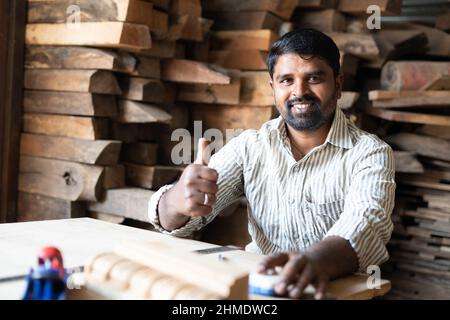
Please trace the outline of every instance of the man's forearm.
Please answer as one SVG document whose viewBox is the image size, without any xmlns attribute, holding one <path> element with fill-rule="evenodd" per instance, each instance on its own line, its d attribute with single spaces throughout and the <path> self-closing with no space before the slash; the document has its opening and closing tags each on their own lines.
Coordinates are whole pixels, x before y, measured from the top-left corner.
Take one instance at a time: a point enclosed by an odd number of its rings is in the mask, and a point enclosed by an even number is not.
<svg viewBox="0 0 450 320">
<path fill-rule="evenodd" d="M 315 260 L 320 262 L 331 279 L 354 273 L 358 270 L 358 259 L 355 252 L 350 244 L 346 239 L 336 236 L 330 236 L 315 244 L 306 250 L 305 254 L 312 257 Z"/>
<path fill-rule="evenodd" d="M 162 228 L 166 230 L 171 231 L 180 227 L 186 224 L 189 219 L 189 217 L 181 214 L 176 211 L 175 207 L 171 205 L 178 199 L 174 199 L 174 187 L 163 195 L 160 200 L 158 205 L 158 209 L 159 222 Z"/>
</svg>

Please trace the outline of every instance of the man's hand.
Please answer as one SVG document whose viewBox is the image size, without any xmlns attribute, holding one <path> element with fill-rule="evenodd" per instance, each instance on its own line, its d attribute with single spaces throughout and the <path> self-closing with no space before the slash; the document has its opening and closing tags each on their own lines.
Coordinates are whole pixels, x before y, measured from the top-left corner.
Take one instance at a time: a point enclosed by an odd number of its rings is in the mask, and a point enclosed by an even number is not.
<svg viewBox="0 0 450 320">
<path fill-rule="evenodd" d="M 258 272 L 264 273 L 277 267 L 282 267 L 280 274 L 281 279 L 274 289 L 277 294 L 282 295 L 287 295 L 292 298 L 299 298 L 302 294 L 307 286 L 311 283 L 316 289 L 315 299 L 333 298 L 326 293 L 326 288 L 329 280 L 356 272 L 358 267 L 358 262 L 356 254 L 348 241 L 342 238 L 335 236 L 330 236 L 315 244 L 303 252 L 279 253 L 269 256 L 259 264 Z"/>
<path fill-rule="evenodd" d="M 194 163 L 185 168 L 179 180 L 174 187 L 161 197 L 158 208 L 160 222 L 162 227 L 168 230 L 172 230 L 181 226 L 191 217 L 208 215 L 212 211 L 212 207 L 216 200 L 218 174 L 216 170 L 212 169 L 207 166 L 208 158 L 208 143 L 206 139 L 200 137 L 199 141 L 197 157 Z"/>
</svg>

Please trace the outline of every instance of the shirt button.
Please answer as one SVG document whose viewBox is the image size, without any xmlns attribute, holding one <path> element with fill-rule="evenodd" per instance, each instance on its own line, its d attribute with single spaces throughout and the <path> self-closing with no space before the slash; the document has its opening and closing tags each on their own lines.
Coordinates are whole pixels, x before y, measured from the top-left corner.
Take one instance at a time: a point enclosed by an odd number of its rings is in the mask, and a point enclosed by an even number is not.
<svg viewBox="0 0 450 320">
<path fill-rule="evenodd" d="M 295 201 L 296 200 L 292 197 L 288 197 L 288 202 L 289 204 L 293 204 Z"/>
</svg>

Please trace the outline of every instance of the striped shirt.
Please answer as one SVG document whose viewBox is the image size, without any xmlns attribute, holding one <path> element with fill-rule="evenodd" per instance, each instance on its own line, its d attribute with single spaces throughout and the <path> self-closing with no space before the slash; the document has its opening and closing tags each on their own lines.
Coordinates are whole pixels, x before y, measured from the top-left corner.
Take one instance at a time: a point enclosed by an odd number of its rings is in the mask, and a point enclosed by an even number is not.
<svg viewBox="0 0 450 320">
<path fill-rule="evenodd" d="M 395 197 L 394 162 L 392 148 L 377 137 L 358 128 L 337 108 L 325 143 L 310 150 L 299 162 L 294 159 L 284 121 L 281 117 L 268 121 L 258 130 L 247 130 L 231 140 L 210 159 L 209 167 L 216 169 L 219 176 L 217 197 L 213 210 L 208 216 L 191 218 L 184 226 L 170 232 L 163 229 L 159 223 L 157 209 L 159 199 L 172 185 L 165 186 L 156 192 L 149 202 L 149 217 L 151 222 L 159 231 L 176 236 L 187 236 L 211 222 L 224 208 L 244 195 L 248 202 L 249 233 L 253 241 L 245 247 L 247 251 L 264 254 L 269 254 L 282 251 L 302 251 L 327 236 L 338 236 L 348 240 L 358 256 L 359 271 L 364 272 L 369 265 L 378 265 L 387 260 L 389 256 L 386 247 L 393 229 L 391 218 Z"/>
</svg>

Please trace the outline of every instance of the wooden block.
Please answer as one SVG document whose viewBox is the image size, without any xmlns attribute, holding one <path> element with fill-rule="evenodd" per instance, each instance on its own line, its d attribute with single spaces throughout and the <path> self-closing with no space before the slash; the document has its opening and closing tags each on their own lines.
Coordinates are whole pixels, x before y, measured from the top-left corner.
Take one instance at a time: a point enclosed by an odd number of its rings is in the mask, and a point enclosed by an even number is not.
<svg viewBox="0 0 450 320">
<path fill-rule="evenodd" d="M 369 100 L 373 101 L 372 106 L 382 108 L 397 108 L 420 107 L 422 108 L 427 107 L 434 107 L 439 106 L 443 107 L 447 106 L 450 107 L 450 91 L 385 91 L 375 90 L 369 92 Z"/>
<path fill-rule="evenodd" d="M 102 201 L 89 203 L 87 208 L 91 211 L 94 211 L 116 215 L 140 221 L 148 222 L 148 202 L 154 191 L 138 188 L 126 187 L 128 188 L 112 189 L 106 190 L 105 195 Z"/>
<path fill-rule="evenodd" d="M 252 11 L 248 12 L 204 12 L 205 17 L 214 21 L 212 28 L 214 30 L 250 30 L 269 29 L 276 33 L 278 33 L 283 21 L 282 19 L 271 13 L 266 11 Z"/>
<path fill-rule="evenodd" d="M 172 119 L 171 115 L 166 112 L 160 107 L 154 105 L 146 104 L 134 101 L 128 100 L 119 100 L 118 105 L 119 112 L 116 121 L 124 123 L 151 123 L 153 122 L 170 123 Z"/>
<path fill-rule="evenodd" d="M 297 6 L 303 8 L 319 9 L 330 8 L 335 8 L 338 2 L 338 0 L 300 0 L 302 1 L 298 1 Z"/>
<path fill-rule="evenodd" d="M 46 90 L 63 91 L 100 93 L 107 94 L 120 94 L 121 91 L 116 79 L 112 73 L 108 71 L 90 70 L 37 69 L 26 69 L 24 77 L 24 87 L 27 89 Z"/>
<path fill-rule="evenodd" d="M 363 59 L 372 60 L 379 58 L 380 52 L 378 47 L 372 35 L 368 34 L 359 34 L 339 33 L 333 32 L 328 34 L 333 40 L 341 51 L 351 54 Z"/>
<path fill-rule="evenodd" d="M 27 113 L 23 115 L 23 130 L 24 132 L 67 137 L 90 140 L 106 139 L 108 135 L 108 123 L 106 119 L 96 119 L 87 117 L 65 116 L 57 115 L 37 114 Z"/>
<path fill-rule="evenodd" d="M 375 108 L 371 107 L 366 109 L 366 113 L 373 116 L 383 119 L 392 121 L 409 123 L 428 124 L 435 125 L 450 126 L 450 116 L 426 114 L 409 112 L 397 111 L 386 110 L 379 108 Z"/>
<path fill-rule="evenodd" d="M 103 140 L 98 140 L 92 141 L 52 136 L 21 133 L 20 155 L 23 155 L 58 159 L 98 165 L 113 165 L 118 162 L 121 146 L 121 141 Z"/>
<path fill-rule="evenodd" d="M 269 51 L 273 43 L 277 40 L 278 36 L 277 34 L 270 30 L 246 30 L 242 31 L 217 31 L 212 33 L 211 48 L 217 50 L 254 50 Z"/>
<path fill-rule="evenodd" d="M 64 46 L 60 47 L 52 46 L 26 46 L 25 68 L 38 68 L 61 69 L 98 69 L 127 72 L 131 72 L 135 69 L 136 63 L 136 59 L 128 53 L 124 52 L 115 52 L 110 50 L 82 47 L 76 47 Z"/>
<path fill-rule="evenodd" d="M 420 24 L 405 24 L 407 28 L 411 28 L 415 30 L 419 30 L 425 32 L 428 39 L 428 48 L 427 55 L 438 56 L 448 58 L 450 55 L 450 35 L 447 33 L 441 30 Z"/>
<path fill-rule="evenodd" d="M 269 84 L 270 78 L 269 74 L 266 72 L 252 72 L 249 71 L 245 72 L 240 72 L 239 74 L 241 81 L 240 104 L 244 105 L 255 106 L 263 106 L 274 105 L 274 99 L 272 89 Z"/>
<path fill-rule="evenodd" d="M 89 46 L 117 48 L 132 49 L 151 49 L 151 38 L 148 26 L 119 22 L 84 22 L 77 25 L 77 29 L 73 30 L 69 28 L 66 23 L 54 24 L 27 24 L 26 29 L 26 44 L 31 45 L 66 45 Z"/>
<path fill-rule="evenodd" d="M 169 33 L 167 37 L 170 40 L 181 40 L 201 42 L 204 38 L 204 34 L 208 32 L 213 22 L 210 20 L 195 16 L 189 15 L 170 15 L 170 26 Z"/>
<path fill-rule="evenodd" d="M 420 91 L 441 90 L 450 90 L 450 74 L 440 74 L 435 77 L 422 87 L 418 90 Z"/>
<path fill-rule="evenodd" d="M 200 0 L 172 0 L 170 3 L 169 13 L 171 14 L 178 15 L 188 15 L 196 17 L 201 17 L 202 11 L 202 5 Z"/>
<path fill-rule="evenodd" d="M 446 12 L 448 13 L 441 14 L 436 17 L 435 27 L 438 29 L 445 31 L 449 31 L 450 29 L 450 12 Z"/>
<path fill-rule="evenodd" d="M 439 75 L 450 73 L 450 62 L 413 61 L 390 61 L 383 67 L 381 75 L 381 85 L 383 89 L 390 90 L 416 90 L 421 88 L 433 80 Z"/>
<path fill-rule="evenodd" d="M 349 109 L 351 108 L 358 99 L 360 94 L 358 92 L 354 92 L 345 91 L 341 92 L 341 97 L 337 102 L 339 107 L 344 110 Z"/>
<path fill-rule="evenodd" d="M 177 100 L 179 101 L 203 103 L 207 103 L 228 104 L 235 105 L 239 104 L 241 82 L 239 77 L 231 77 L 231 83 L 222 85 L 220 84 L 181 84 L 178 88 Z"/>
<path fill-rule="evenodd" d="M 162 62 L 161 69 L 161 77 L 163 80 L 175 82 L 199 83 L 220 84 L 230 84 L 230 77 L 221 69 L 214 66 L 203 63 L 200 62 L 182 59 L 170 59 Z"/>
<path fill-rule="evenodd" d="M 154 143 L 126 143 L 123 147 L 122 153 L 122 157 L 124 161 L 133 163 L 137 164 L 148 165 L 155 165 L 157 162 L 157 157 L 158 145 Z"/>
<path fill-rule="evenodd" d="M 198 104 L 190 106 L 192 119 L 193 120 L 199 120 L 203 121 L 204 126 L 208 128 L 216 128 L 220 130 L 224 133 L 226 133 L 226 129 L 259 129 L 262 125 L 273 117 L 275 112 L 272 106 L 245 106 L 241 105 L 237 106 L 230 105 L 219 105 Z"/>
<path fill-rule="evenodd" d="M 379 7 L 382 15 L 385 16 L 398 16 L 401 14 L 402 4 L 402 0 L 364 0 L 355 2 L 350 0 L 339 0 L 338 10 L 346 14 L 367 16 L 367 8 L 371 5 L 375 5 Z"/>
<path fill-rule="evenodd" d="M 104 117 L 115 117 L 117 114 L 117 108 L 115 96 L 111 95 L 73 92 L 44 91 L 36 90 L 25 90 L 23 104 L 24 112 L 33 113 L 48 113 L 55 114 L 78 115 Z"/>
<path fill-rule="evenodd" d="M 65 219 L 82 217 L 86 215 L 84 202 L 74 202 L 45 196 L 37 194 L 22 192 L 18 192 L 17 211 L 17 222 L 21 222 L 43 220 Z"/>
<path fill-rule="evenodd" d="M 103 188 L 106 189 L 114 189 L 121 188 L 125 187 L 125 167 L 122 165 L 115 165 L 113 166 L 106 166 L 104 169 L 104 173 Z"/>
<path fill-rule="evenodd" d="M 295 11 L 292 21 L 294 21 L 297 27 L 306 28 L 313 28 L 327 33 L 332 32 L 345 32 L 347 23 L 344 15 L 338 11 L 334 9 L 329 9 L 313 11 L 306 11 L 302 8 L 298 8 L 300 9 Z"/>
<path fill-rule="evenodd" d="M 202 8 L 204 11 L 215 12 L 225 12 L 248 11 L 268 11 L 272 13 L 285 20 L 289 20 L 290 19 L 298 1 L 296 0 L 252 0 L 248 1 L 230 0 L 202 0 Z"/>
<path fill-rule="evenodd" d="M 179 177 L 182 171 L 178 167 L 162 166 L 148 166 L 132 164 L 126 164 L 126 178 L 129 185 L 140 187 L 148 189 L 152 189 L 156 190 L 163 186 L 167 184 L 172 183 Z"/>
<path fill-rule="evenodd" d="M 150 2 L 152 3 L 154 7 L 158 8 L 164 11 L 168 11 L 170 7 L 170 2 L 171 4 L 172 0 L 151 0 Z"/>
<path fill-rule="evenodd" d="M 394 151 L 395 165 L 395 171 L 397 172 L 410 173 L 422 173 L 424 172 L 424 168 L 422 164 L 416 159 L 415 154 L 416 153 L 405 151 Z"/>
<path fill-rule="evenodd" d="M 436 138 L 419 135 L 410 133 L 403 132 L 397 134 L 386 137 L 385 140 L 389 143 L 403 150 L 413 152 L 419 155 L 447 161 L 450 161 L 450 142 L 443 139 Z"/>
<path fill-rule="evenodd" d="M 152 13 L 153 5 L 149 2 L 137 0 L 98 0 L 94 2 L 87 0 L 77 0 L 77 4 L 80 8 L 80 17 L 82 22 L 117 21 L 128 22 L 147 25 L 148 27 L 152 27 Z M 69 6 L 75 4 L 70 0 L 47 1 L 37 0 L 28 0 L 27 23 L 65 23 L 68 19 L 68 11 Z"/>
<path fill-rule="evenodd" d="M 252 71 L 261 70 L 266 70 L 267 68 L 266 61 L 267 57 L 267 53 L 262 51 L 256 50 L 210 50 L 209 62 L 215 64 L 220 65 L 221 67 L 233 69 L 252 70 Z"/>
<path fill-rule="evenodd" d="M 147 57 L 143 55 L 137 55 L 137 65 L 135 69 L 131 72 L 129 74 L 139 77 L 160 79 L 160 60 L 158 59 Z"/>
<path fill-rule="evenodd" d="M 103 167 L 88 165 L 72 162 L 34 157 L 25 156 L 21 156 L 20 160 L 19 179 L 18 187 L 19 191 L 38 194 L 72 201 L 85 200 L 98 201 L 103 190 Z"/>
<path fill-rule="evenodd" d="M 146 56 L 153 57 L 163 59 L 173 58 L 175 54 L 176 42 L 177 41 L 166 40 L 162 40 L 154 39 L 156 40 L 152 41 L 152 45 L 151 49 L 141 50 L 133 50 L 141 54 Z"/>
<path fill-rule="evenodd" d="M 420 127 L 416 130 L 416 133 L 435 137 L 450 140 L 450 127 L 441 126 L 425 125 Z"/>
<path fill-rule="evenodd" d="M 123 92 L 121 96 L 122 99 L 139 101 L 143 101 L 153 103 L 159 103 L 163 102 L 164 96 L 164 86 L 162 82 L 158 80 L 136 77 L 120 77 L 119 80 L 122 91 Z"/>
<path fill-rule="evenodd" d="M 169 18 L 167 13 L 160 10 L 153 9 L 152 16 L 152 25 L 150 29 L 153 35 L 157 38 L 164 38 L 169 30 Z"/>
</svg>

